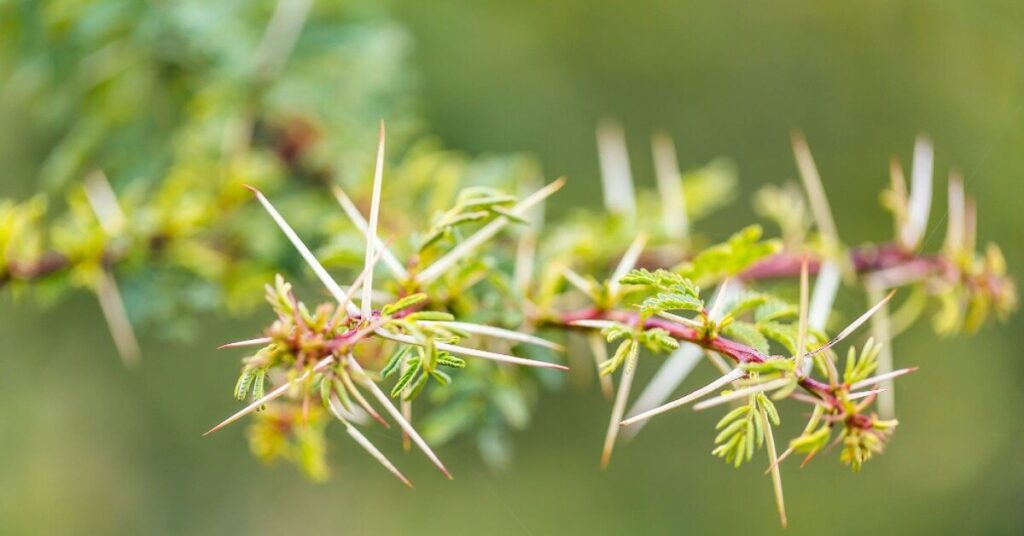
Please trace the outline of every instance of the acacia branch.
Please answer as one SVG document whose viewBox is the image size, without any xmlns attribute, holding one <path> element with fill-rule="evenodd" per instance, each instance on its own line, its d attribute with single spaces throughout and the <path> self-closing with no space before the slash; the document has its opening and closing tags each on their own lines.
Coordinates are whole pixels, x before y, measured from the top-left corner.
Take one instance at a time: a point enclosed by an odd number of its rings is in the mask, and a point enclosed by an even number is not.
<svg viewBox="0 0 1024 536">
<path fill-rule="evenodd" d="M 695 344 L 724 356 L 739 364 L 752 363 L 760 363 L 770 360 L 769 356 L 749 346 L 722 336 L 707 337 L 694 328 L 659 318 L 654 317 L 645 319 L 643 329 L 659 328 L 667 331 L 674 339 Z M 604 320 L 617 322 L 628 325 L 635 325 L 640 317 L 637 313 L 612 309 L 608 310 L 592 307 L 562 314 L 550 322 L 569 327 L 575 322 L 582 320 Z M 798 380 L 799 385 L 808 391 L 826 400 L 834 398 L 832 387 L 825 383 L 805 375 Z"/>
<path fill-rule="evenodd" d="M 894 243 L 887 243 L 878 246 L 870 245 L 852 249 L 851 258 L 854 269 L 858 272 L 871 272 L 903 265 L 916 261 L 921 265 L 920 270 L 930 272 L 941 268 L 942 263 L 938 257 L 907 253 Z M 74 266 L 74 262 L 64 255 L 55 251 L 48 251 L 32 261 L 9 260 L 4 268 L 0 272 L 0 286 L 14 280 L 29 282 L 38 280 L 70 270 Z M 795 253 L 783 252 L 763 259 L 741 274 L 741 278 L 748 281 L 766 279 L 793 277 L 799 275 L 801 256 Z M 120 263 L 125 257 L 124 252 L 111 249 L 103 254 L 104 266 L 111 267 Z M 823 261 L 813 258 L 809 262 L 809 270 L 812 275 L 817 273 Z M 152 252 L 162 248 L 162 240 L 152 240 L 147 248 Z"/>
<path fill-rule="evenodd" d="M 64 255 L 54 252 L 47 252 L 38 259 L 30 262 L 9 261 L 5 270 L 0 271 L 0 287 L 13 280 L 26 280 L 30 281 L 44 278 L 67 269 L 71 266 L 70 260 Z"/>
<path fill-rule="evenodd" d="M 946 267 L 946 263 L 940 256 L 912 252 L 893 242 L 887 242 L 879 244 L 871 244 L 849 249 L 849 264 L 856 273 L 867 273 L 904 267 L 917 276 L 924 276 L 943 271 Z M 803 253 L 791 252 L 780 252 L 757 262 L 739 275 L 741 279 L 749 281 L 795 277 L 799 276 L 804 257 Z M 812 257 L 808 259 L 808 270 L 811 275 L 818 274 L 825 259 Z"/>
</svg>

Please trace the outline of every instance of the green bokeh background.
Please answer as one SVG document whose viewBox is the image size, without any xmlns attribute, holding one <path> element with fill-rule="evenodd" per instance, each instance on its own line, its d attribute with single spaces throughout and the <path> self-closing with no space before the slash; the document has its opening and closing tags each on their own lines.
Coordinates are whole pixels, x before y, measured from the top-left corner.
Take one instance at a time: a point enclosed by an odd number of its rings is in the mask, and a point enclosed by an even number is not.
<svg viewBox="0 0 1024 536">
<path fill-rule="evenodd" d="M 743 191 L 795 176 L 787 138 L 794 127 L 805 131 L 822 173 L 844 241 L 852 244 L 889 237 L 891 224 L 877 203 L 891 153 L 908 161 L 915 134 L 925 132 L 935 141 L 939 185 L 951 166 L 961 170 L 980 207 L 980 236 L 1000 243 L 1018 280 L 1024 265 L 1020 234 L 1024 227 L 1024 5 L 1014 1 L 715 2 L 453 1 L 441 3 L 400 0 L 390 6 L 415 39 L 414 62 L 421 79 L 421 107 L 431 126 L 451 147 L 476 152 L 528 151 L 538 155 L 548 176 L 566 174 L 571 183 L 555 204 L 596 203 L 599 196 L 593 126 L 608 115 L 624 122 L 639 182 L 651 184 L 648 135 L 658 127 L 674 134 L 684 167 L 726 154 L 737 162 Z M 218 342 L 250 332 L 263 318 L 230 322 L 210 317 L 204 339 L 171 344 L 144 332 L 145 366 L 136 372 L 122 369 L 92 297 L 79 294 L 44 312 L 4 295 L 0 303 L 0 534 L 717 534 L 778 532 L 769 480 L 753 467 L 736 471 L 709 456 L 715 416 L 681 411 L 654 421 L 632 444 L 619 448 L 609 471 L 598 471 L 597 462 L 609 404 L 592 389 L 545 396 L 533 428 L 517 436 L 517 459 L 511 471 L 499 475 L 487 470 L 469 443 L 457 443 L 440 451 L 457 478 L 446 482 L 417 455 L 399 459 L 418 490 L 404 490 L 335 430 L 331 456 L 335 477 L 322 486 L 306 482 L 289 466 L 266 468 L 249 456 L 240 428 L 202 439 L 200 433 L 235 406 L 229 392 L 237 370 L 237 356 L 213 351 Z M 1024 534 L 1022 314 L 1005 325 L 987 327 L 977 336 L 938 340 L 923 322 L 896 342 L 897 364 L 923 367 L 899 386 L 901 426 L 887 452 L 854 476 L 831 456 L 800 470 L 788 463 L 783 473 L 792 534 Z M 704 231 L 719 237 L 752 220 L 744 199 L 705 223 Z M 0 195 L 22 195 L 32 188 L 32 178 L 3 174 Z M 842 293 L 838 307 L 851 312 L 863 306 L 862 295 Z M 397 453 L 397 437 L 369 430 L 371 438 Z M 943 202 L 937 204 L 931 243 L 941 241 Z M 783 429 L 794 432 L 800 425 L 791 417 Z M 688 384 L 711 376 L 703 369 Z M 22 127 L 5 124 L 8 137 Z"/>
</svg>

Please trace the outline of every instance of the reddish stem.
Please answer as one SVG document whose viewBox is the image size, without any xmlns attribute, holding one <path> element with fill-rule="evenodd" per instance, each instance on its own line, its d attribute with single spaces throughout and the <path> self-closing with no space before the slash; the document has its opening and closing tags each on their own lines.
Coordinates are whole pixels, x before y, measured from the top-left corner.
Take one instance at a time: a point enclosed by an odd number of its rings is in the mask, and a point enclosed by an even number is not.
<svg viewBox="0 0 1024 536">
<path fill-rule="evenodd" d="M 944 269 L 944 263 L 940 257 L 915 253 L 908 251 L 898 244 L 891 242 L 874 245 L 867 245 L 850 249 L 849 258 L 852 267 L 857 273 L 871 272 L 903 266 L 910 267 L 914 273 L 925 275 Z M 796 252 L 782 252 L 757 262 L 742 273 L 740 277 L 745 280 L 757 280 L 794 277 L 799 276 L 804 255 Z M 809 274 L 814 275 L 819 271 L 822 263 L 820 259 L 811 258 L 808 263 Z"/>
<path fill-rule="evenodd" d="M 771 357 L 749 346 L 721 336 L 706 337 L 694 328 L 659 318 L 647 318 L 644 322 L 643 329 L 659 328 L 665 330 L 675 339 L 692 343 L 725 356 L 740 364 L 747 363 L 763 363 Z M 555 322 L 562 325 L 571 326 L 573 322 L 581 320 L 608 320 L 634 326 L 640 317 L 637 313 L 619 310 L 607 310 L 591 307 L 562 314 Z M 800 386 L 828 401 L 834 398 L 831 386 L 813 378 L 804 376 L 799 381 Z"/>
<path fill-rule="evenodd" d="M 71 266 L 68 258 L 56 252 L 47 252 L 34 262 L 27 262 L 9 261 L 5 271 L 0 271 L 0 286 L 1 286 L 13 279 L 26 280 L 38 279 L 63 270 Z"/>
<path fill-rule="evenodd" d="M 895 243 L 884 243 L 879 245 L 868 245 L 850 249 L 850 259 L 854 270 L 858 272 L 869 272 L 902 266 L 908 267 L 913 274 L 926 275 L 945 270 L 945 264 L 940 257 L 917 254 L 905 250 Z M 30 262 L 9 261 L 5 270 L 0 270 L 0 287 L 13 280 L 31 281 L 44 278 L 71 268 L 73 263 L 70 259 L 56 252 L 47 252 L 38 259 Z M 759 261 L 742 273 L 740 277 L 747 281 L 792 277 L 799 275 L 802 258 L 801 254 L 790 252 L 783 252 Z M 123 257 L 123 253 L 109 252 L 104 255 L 104 263 L 108 266 L 115 264 Z M 813 258 L 809 264 L 809 270 L 812 275 L 820 270 L 821 261 Z M 153 249 L 159 249 L 159 241 L 154 241 L 152 245 Z"/>
</svg>

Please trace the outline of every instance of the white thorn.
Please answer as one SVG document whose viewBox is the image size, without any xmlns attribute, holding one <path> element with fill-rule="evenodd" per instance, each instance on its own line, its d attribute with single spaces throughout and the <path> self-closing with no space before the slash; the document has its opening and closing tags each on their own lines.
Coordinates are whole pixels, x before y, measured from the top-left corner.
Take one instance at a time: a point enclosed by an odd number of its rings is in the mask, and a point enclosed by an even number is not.
<svg viewBox="0 0 1024 536">
<path fill-rule="evenodd" d="M 111 237 L 118 235 L 125 227 L 127 219 L 105 174 L 100 170 L 95 170 L 85 177 L 84 188 L 88 202 L 105 233 Z"/>
<path fill-rule="evenodd" d="M 911 174 L 911 186 L 908 210 L 908 221 L 901 234 L 901 243 L 908 249 L 916 249 L 921 245 L 927 226 L 932 198 L 933 174 L 933 160 L 934 156 L 932 144 L 926 137 L 919 136 L 915 142 Z"/>
<path fill-rule="evenodd" d="M 655 313 L 656 315 L 663 318 L 678 324 L 696 329 L 700 329 L 704 328 L 704 324 L 698 321 L 671 313 L 664 312 Z"/>
<path fill-rule="evenodd" d="M 526 294 L 533 280 L 534 269 L 538 237 L 534 231 L 528 230 L 520 239 L 517 244 L 515 265 L 514 270 L 513 279 L 516 283 L 516 287 L 521 293 Z"/>
<path fill-rule="evenodd" d="M 674 239 L 682 239 L 689 235 L 689 225 L 688 216 L 686 212 L 684 187 L 674 144 L 670 136 L 663 131 L 652 135 L 652 151 L 659 194 L 662 206 L 662 223 L 667 237 Z"/>
<path fill-rule="evenodd" d="M 821 263 L 815 282 L 811 298 L 808 317 L 808 326 L 815 330 L 824 330 L 841 282 L 841 274 L 838 263 L 831 260 L 826 260 Z"/>
<path fill-rule="evenodd" d="M 708 318 L 717 319 L 721 318 L 725 300 L 724 297 L 728 294 L 728 290 L 730 283 L 730 279 L 727 278 L 722 280 L 715 298 L 708 312 Z"/>
<path fill-rule="evenodd" d="M 634 268 L 640 256 L 647 241 L 646 233 L 640 232 L 623 255 L 615 269 L 608 284 L 609 294 L 616 297 L 621 287 L 619 280 L 622 278 Z"/>
<path fill-rule="evenodd" d="M 353 423 L 361 425 L 368 425 L 371 420 L 371 415 L 358 405 L 352 405 L 348 407 L 341 403 L 337 393 L 333 393 L 330 399 L 330 403 L 332 406 L 332 412 L 344 419 Z M 342 387 L 347 393 L 349 389 Z"/>
<path fill-rule="evenodd" d="M 602 180 L 605 207 L 609 212 L 626 216 L 631 223 L 635 218 L 636 204 L 632 174 L 623 129 L 617 122 L 610 120 L 604 120 L 598 125 L 597 132 L 598 153 Z"/>
<path fill-rule="evenodd" d="M 258 190 L 250 186 L 246 186 L 256 195 L 258 200 L 310 267 L 321 282 L 338 302 L 344 305 L 351 314 L 355 314 L 360 311 L 346 298 L 346 294 L 302 241 L 287 222 L 263 194 Z"/>
<path fill-rule="evenodd" d="M 436 348 L 460 355 L 480 358 L 519 365 L 562 370 L 568 370 L 568 367 L 559 364 L 525 358 L 492 352 L 445 343 L 435 343 Z M 379 328 L 376 333 L 384 338 L 410 345 L 422 346 L 422 343 L 407 335 L 390 332 Z"/>
<path fill-rule="evenodd" d="M 565 352 L 565 347 L 561 345 L 536 336 L 511 330 L 490 326 L 465 322 L 455 321 L 419 321 L 420 323 L 430 325 L 430 324 L 453 327 L 471 333 L 489 337 L 500 338 L 544 347 L 561 352 Z"/>
<path fill-rule="evenodd" d="M 133 367 L 139 364 L 141 351 L 116 282 L 111 274 L 105 270 L 100 270 L 95 290 L 103 314 L 118 352 L 125 366 Z"/>
<path fill-rule="evenodd" d="M 354 426 L 344 416 L 337 400 L 336 395 L 333 395 L 329 401 L 329 409 L 334 416 L 343 423 L 349 436 L 383 466 L 390 472 L 407 486 L 411 488 L 413 487 L 412 483 L 401 473 L 387 457 L 382 453 Z"/>
<path fill-rule="evenodd" d="M 871 330 L 873 338 L 880 347 L 878 358 L 878 371 L 884 375 L 892 371 L 894 365 L 892 349 L 891 324 L 888 307 L 882 306 L 872 321 Z M 881 385 L 885 392 L 879 394 L 877 401 L 880 415 L 887 420 L 895 417 L 895 402 L 894 385 L 890 378 Z M 868 300 L 877 301 L 885 289 L 873 283 L 869 279 L 867 287 Z"/>
<path fill-rule="evenodd" d="M 613 407 L 604 443 L 601 460 L 601 467 L 606 468 L 610 461 L 613 450 L 620 428 L 619 424 L 624 413 L 628 399 L 630 390 L 635 374 L 639 350 L 638 343 L 633 342 L 633 349 L 627 357 L 623 372 L 620 378 L 620 382 L 616 398 Z"/>
<path fill-rule="evenodd" d="M 841 282 L 841 274 L 838 263 L 832 260 L 825 260 L 820 265 L 811 297 L 807 322 L 809 328 L 819 331 L 824 330 Z M 802 370 L 804 375 L 809 374 L 814 361 L 809 359 L 804 362 Z"/>
<path fill-rule="evenodd" d="M 876 313 L 891 299 L 896 290 L 892 290 L 883 298 L 871 308 L 851 323 L 825 345 L 806 353 L 806 356 L 812 356 L 818 353 L 833 347 L 851 334 Z"/>
<path fill-rule="evenodd" d="M 915 366 L 910 368 L 905 368 L 874 376 L 850 385 L 850 390 L 855 390 L 880 384 L 887 384 L 891 385 L 891 380 L 897 377 L 912 373 L 918 370 Z M 891 392 L 891 387 L 882 387 L 881 390 L 885 392 Z"/>
<path fill-rule="evenodd" d="M 591 282 L 567 266 L 561 267 L 561 272 L 564 278 L 574 287 L 585 294 L 589 294 L 593 291 Z"/>
<path fill-rule="evenodd" d="M 368 236 L 368 223 L 363 217 L 356 206 L 340 187 L 336 186 L 331 187 L 335 198 L 347 216 L 366 240 Z M 395 278 L 399 280 L 404 280 L 408 278 L 408 273 L 401 263 L 378 236 L 376 239 L 376 249 L 383 251 L 383 261 Z"/>
<path fill-rule="evenodd" d="M 278 73 L 285 64 L 297 41 L 308 16 L 313 0 L 279 0 L 264 33 L 263 37 L 257 48 L 255 55 L 255 61 L 256 71 L 261 78 L 267 79 Z"/>
<path fill-rule="evenodd" d="M 876 395 L 882 393 L 886 391 L 886 389 L 880 388 L 866 391 L 854 392 L 850 393 L 847 398 L 850 400 L 856 400 L 866 398 L 872 395 Z"/>
<path fill-rule="evenodd" d="M 346 422 L 346 430 L 349 436 L 351 437 L 390 472 L 406 485 L 411 488 L 415 486 L 394 466 L 392 462 L 377 449 L 360 431 L 350 424 Z"/>
<path fill-rule="evenodd" d="M 224 349 L 241 347 L 252 346 L 260 346 L 269 344 L 272 340 L 270 337 L 262 337 L 251 339 L 238 341 L 225 344 L 218 347 L 218 349 Z"/>
<path fill-rule="evenodd" d="M 374 256 L 352 283 L 345 291 L 344 301 L 339 304 L 339 308 L 344 308 L 349 311 L 349 305 L 356 292 L 358 292 L 360 288 L 364 288 L 363 297 L 363 318 L 369 318 L 369 314 L 365 310 L 366 304 L 370 304 L 374 298 L 378 298 L 377 293 L 370 288 L 365 280 L 371 276 L 376 265 L 380 260 L 382 253 L 386 250 L 378 249 Z M 368 293 L 365 289 L 369 289 Z"/>
<path fill-rule="evenodd" d="M 736 368 L 730 371 L 721 377 L 702 387 L 688 394 L 673 401 L 641 413 L 625 420 L 619 424 L 624 427 L 643 421 L 660 414 L 682 406 L 713 392 L 730 383 L 743 377 L 746 373 L 741 369 Z"/>
<path fill-rule="evenodd" d="M 787 520 L 779 462 L 771 423 L 768 418 L 766 410 L 761 406 L 759 406 L 759 415 L 764 433 L 769 457 L 770 469 L 777 508 L 783 529 L 787 526 Z"/>
<path fill-rule="evenodd" d="M 416 430 L 403 416 L 399 409 L 390 401 L 388 397 L 366 374 L 355 358 L 350 356 L 346 363 L 355 373 L 356 379 L 365 386 L 412 440 L 435 466 L 448 478 L 452 480 L 452 475 Z"/>
<path fill-rule="evenodd" d="M 635 402 L 632 409 L 627 413 L 629 420 L 662 404 L 696 367 L 701 360 L 702 350 L 699 346 L 692 344 L 685 344 L 673 352 L 659 369 L 657 373 L 647 385 Z M 641 421 L 623 431 L 627 439 L 634 437 L 643 427 L 647 421 Z"/>
<path fill-rule="evenodd" d="M 101 309 L 122 362 L 127 367 L 135 367 L 139 362 L 141 351 L 124 303 L 113 274 L 102 268 L 99 272 L 95 290 Z M 91 208 L 105 234 L 109 237 L 114 237 L 124 229 L 127 219 L 105 174 L 99 170 L 95 170 L 85 178 L 84 190 Z"/>
<path fill-rule="evenodd" d="M 735 390 L 727 394 L 706 400 L 694 405 L 694 410 L 699 411 L 754 394 L 782 387 L 793 381 L 791 378 L 780 378 L 774 380 Z"/>
<path fill-rule="evenodd" d="M 793 132 L 792 137 L 792 144 L 800 175 L 806 191 L 814 219 L 820 234 L 834 247 L 840 243 L 838 233 L 819 173 L 804 136 L 798 132 Z"/>
<path fill-rule="evenodd" d="M 364 265 L 365 281 L 363 285 L 361 302 L 363 319 L 370 318 L 372 311 L 371 297 L 373 284 L 374 266 L 376 256 L 374 252 L 377 241 L 377 229 L 379 216 L 386 134 L 384 122 L 380 121 L 379 142 L 373 182 L 370 215 L 367 229 L 366 252 L 364 258 Z"/>
<path fill-rule="evenodd" d="M 604 375 L 600 374 L 600 365 L 609 359 L 606 342 L 599 332 L 594 331 L 587 334 L 587 339 L 595 364 L 595 368 L 602 392 L 606 399 L 611 399 L 614 394 L 614 390 L 613 381 L 611 375 Z"/>
<path fill-rule="evenodd" d="M 579 327 L 602 329 L 615 326 L 622 326 L 622 324 L 618 322 L 610 320 L 594 319 L 580 319 L 569 322 L 569 325 Z"/>
</svg>

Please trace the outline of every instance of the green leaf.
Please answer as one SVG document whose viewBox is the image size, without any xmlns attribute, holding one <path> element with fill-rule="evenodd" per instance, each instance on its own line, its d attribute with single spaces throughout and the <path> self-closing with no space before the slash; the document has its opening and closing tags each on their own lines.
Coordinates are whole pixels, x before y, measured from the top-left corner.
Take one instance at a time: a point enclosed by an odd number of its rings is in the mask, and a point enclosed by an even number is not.
<svg viewBox="0 0 1024 536">
<path fill-rule="evenodd" d="M 773 374 L 794 372 L 795 368 L 795 359 L 776 358 L 767 360 L 759 363 L 745 363 L 740 366 L 745 370 L 761 374 Z"/>
<path fill-rule="evenodd" d="M 775 426 L 779 426 L 781 421 L 778 411 L 773 402 L 762 392 L 757 394 L 756 399 L 759 406 L 765 409 L 771 423 Z"/>
<path fill-rule="evenodd" d="M 699 311 L 703 309 L 703 303 L 699 296 L 699 289 L 688 279 L 677 274 L 663 270 L 658 270 L 653 273 L 645 269 L 634 269 L 618 281 L 623 284 L 647 287 L 656 294 L 647 298 L 640 304 L 640 308 L 647 314 L 653 314 L 666 311 L 677 310 L 684 310 Z"/>
<path fill-rule="evenodd" d="M 657 276 L 646 269 L 634 269 L 621 278 L 620 278 L 619 283 L 625 285 L 636 285 L 651 286 L 655 285 L 658 279 Z"/>
<path fill-rule="evenodd" d="M 765 294 L 757 292 L 747 292 L 736 299 L 727 304 L 723 312 L 728 315 L 736 317 L 752 309 L 758 308 L 762 306 L 775 298 Z"/>
<path fill-rule="evenodd" d="M 437 365 L 444 366 L 451 368 L 461 369 L 466 366 L 466 361 L 445 351 L 439 351 L 437 357 Z"/>
<path fill-rule="evenodd" d="M 528 222 L 526 219 L 511 211 L 501 207 L 496 206 L 490 208 L 490 212 L 491 211 L 507 218 L 513 222 L 523 224 L 527 224 Z"/>
<path fill-rule="evenodd" d="M 756 449 L 763 445 L 764 433 L 757 417 L 758 413 L 754 408 L 754 397 L 748 397 L 748 403 L 731 411 L 719 421 L 715 428 L 719 431 L 714 440 L 716 447 L 711 453 L 738 467 L 745 461 L 750 461 Z"/>
<path fill-rule="evenodd" d="M 452 380 L 450 376 L 446 373 L 442 371 L 438 370 L 430 371 L 430 375 L 442 386 L 446 386 L 450 384 Z"/>
<path fill-rule="evenodd" d="M 757 323 L 773 321 L 798 316 L 799 310 L 797 307 L 777 298 L 770 298 L 765 302 L 756 308 L 754 318 Z"/>
<path fill-rule="evenodd" d="M 325 375 L 321 375 L 320 382 L 319 382 L 321 401 L 324 408 L 330 408 L 330 397 L 334 383 Z"/>
<path fill-rule="evenodd" d="M 783 324 L 776 322 L 763 322 L 755 324 L 757 329 L 762 335 L 783 345 L 791 354 L 796 352 L 796 348 L 798 335 L 798 327 L 790 324 Z"/>
<path fill-rule="evenodd" d="M 458 203 L 464 208 L 490 208 L 496 205 L 509 205 L 515 203 L 516 197 L 511 195 L 503 194 L 499 194 L 486 197 L 482 197 L 460 202 Z"/>
<path fill-rule="evenodd" d="M 789 445 L 794 451 L 806 453 L 814 453 L 824 448 L 828 443 L 831 436 L 831 428 L 826 425 L 822 425 L 819 429 L 805 433 L 791 440 Z"/>
<path fill-rule="evenodd" d="M 725 242 L 706 248 L 691 261 L 678 266 L 675 271 L 680 275 L 703 284 L 720 280 L 725 277 L 736 275 L 757 261 L 782 249 L 782 243 L 776 240 L 759 241 L 763 232 L 759 225 L 751 225 L 734 234 Z"/>
<path fill-rule="evenodd" d="M 427 299 L 427 295 L 424 293 L 417 293 L 406 296 L 391 304 L 383 306 L 382 314 L 386 315 L 390 315 L 423 302 Z"/>
<path fill-rule="evenodd" d="M 633 333 L 633 329 L 621 324 L 615 324 L 610 326 L 606 327 L 601 330 L 601 334 L 606 338 L 607 342 L 612 342 L 627 337 L 632 337 Z"/>
<path fill-rule="evenodd" d="M 599 369 L 600 375 L 605 376 L 614 373 L 625 361 L 628 355 L 635 351 L 637 343 L 634 339 L 628 339 L 621 343 L 612 357 L 599 365 Z"/>
<path fill-rule="evenodd" d="M 768 339 L 752 324 L 741 321 L 734 321 L 723 329 L 723 333 L 729 337 L 750 346 L 763 354 L 768 354 L 770 349 Z"/>
<path fill-rule="evenodd" d="M 856 349 L 851 347 L 848 352 L 843 378 L 843 381 L 848 384 L 852 384 L 870 377 L 878 367 L 878 363 L 877 358 L 881 350 L 881 346 L 875 342 L 873 338 L 869 338 L 858 355 Z"/>
<path fill-rule="evenodd" d="M 390 393 L 392 397 L 398 397 L 420 371 L 422 368 L 421 358 L 415 357 L 408 360 L 408 367 L 393 387 Z"/>
<path fill-rule="evenodd" d="M 403 400 L 412 400 L 418 397 L 426 385 L 428 378 L 428 374 L 424 372 L 418 376 L 408 392 L 403 398 Z"/>
<path fill-rule="evenodd" d="M 505 194 L 497 190 L 486 188 L 469 187 L 460 192 L 454 207 L 436 216 L 433 220 L 433 224 L 423 236 L 418 249 L 421 253 L 441 240 L 453 237 L 456 227 L 473 223 L 482 223 L 494 217 L 503 216 L 517 222 L 524 222 L 523 218 L 507 209 L 517 201 L 515 196 Z"/>
<path fill-rule="evenodd" d="M 403 345 L 394 352 L 389 360 L 380 371 L 381 377 L 386 378 L 392 375 L 396 371 L 398 370 L 399 366 L 412 350 L 411 346 L 407 345 Z"/>
<path fill-rule="evenodd" d="M 488 211 L 480 211 L 468 212 L 460 214 L 452 218 L 447 224 L 451 227 L 465 223 L 478 222 L 487 219 L 490 215 Z"/>
<path fill-rule="evenodd" d="M 749 405 L 744 405 L 734 409 L 724 416 L 716 425 L 716 429 L 721 429 L 729 423 L 745 415 L 751 409 Z"/>
<path fill-rule="evenodd" d="M 438 311 L 419 311 L 408 314 L 403 318 L 412 321 L 453 321 L 454 317 L 452 314 Z"/>
<path fill-rule="evenodd" d="M 265 368 L 258 368 L 253 379 L 252 396 L 253 401 L 261 399 L 265 394 L 265 385 L 264 385 L 267 369 Z M 257 412 L 265 408 L 261 405 Z"/>
<path fill-rule="evenodd" d="M 644 300 L 640 306 L 641 310 L 648 314 L 677 310 L 699 311 L 703 309 L 703 303 L 700 299 L 690 295 L 677 293 L 660 293 L 655 296 L 650 297 Z"/>
<path fill-rule="evenodd" d="M 340 378 L 335 377 L 333 381 L 334 383 L 333 390 L 338 396 L 340 402 L 345 409 L 351 412 L 352 410 L 352 402 L 349 394 L 344 384 Z"/>
<path fill-rule="evenodd" d="M 651 351 L 657 353 L 670 351 L 679 347 L 679 342 L 670 335 L 668 331 L 660 328 L 651 328 L 640 333 L 638 339 L 642 343 Z"/>
<path fill-rule="evenodd" d="M 659 269 L 652 273 L 646 269 L 642 268 L 632 270 L 619 280 L 620 284 L 628 285 L 649 286 L 657 290 L 670 291 L 697 297 L 699 293 L 699 289 L 695 286 L 691 280 L 676 273 L 662 269 Z"/>
<path fill-rule="evenodd" d="M 245 399 L 249 391 L 250 386 L 255 376 L 255 369 L 252 367 L 245 367 L 238 379 L 234 391 L 234 396 L 237 400 L 241 401 Z"/>
</svg>

